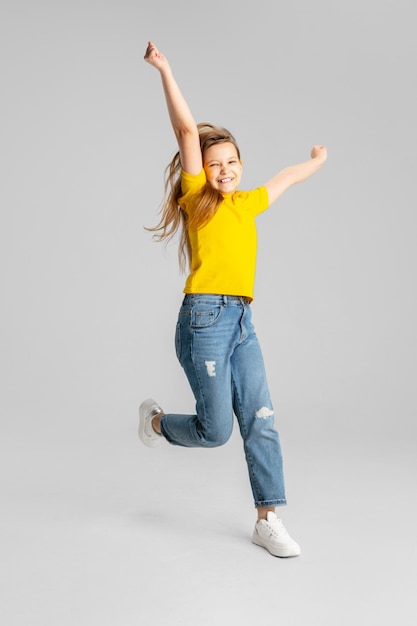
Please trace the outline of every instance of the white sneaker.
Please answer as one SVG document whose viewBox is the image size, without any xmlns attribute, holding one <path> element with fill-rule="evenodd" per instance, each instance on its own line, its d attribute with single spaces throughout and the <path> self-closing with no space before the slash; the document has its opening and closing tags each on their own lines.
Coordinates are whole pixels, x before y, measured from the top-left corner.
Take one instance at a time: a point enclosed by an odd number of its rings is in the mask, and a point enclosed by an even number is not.
<svg viewBox="0 0 417 626">
<path fill-rule="evenodd" d="M 252 538 L 252 542 L 257 545 L 266 548 L 272 555 L 280 557 L 290 557 L 300 555 L 301 551 L 299 545 L 291 538 L 280 519 L 276 517 L 276 514 L 272 512 L 267 512 L 267 520 L 260 520 L 256 523 Z"/>
<path fill-rule="evenodd" d="M 164 410 L 152 399 L 147 399 L 139 406 L 139 415 L 140 419 L 139 424 L 139 437 L 144 444 L 149 447 L 156 447 L 162 442 L 162 435 L 158 434 L 153 428 L 152 423 L 152 419 Z"/>
</svg>

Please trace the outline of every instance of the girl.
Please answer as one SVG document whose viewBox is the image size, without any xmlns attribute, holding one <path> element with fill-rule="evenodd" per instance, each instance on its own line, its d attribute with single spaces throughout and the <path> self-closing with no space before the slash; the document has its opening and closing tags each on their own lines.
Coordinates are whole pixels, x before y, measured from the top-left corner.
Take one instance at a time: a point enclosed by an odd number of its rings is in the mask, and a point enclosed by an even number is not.
<svg viewBox="0 0 417 626">
<path fill-rule="evenodd" d="M 267 209 L 288 187 L 306 179 L 320 169 L 328 156 L 325 146 L 314 146 L 309 161 L 282 170 L 263 186 L 249 192 L 239 191 L 242 169 L 238 145 L 228 130 L 208 124 L 196 124 L 172 73 L 169 62 L 150 41 L 144 59 L 160 73 L 170 120 L 180 149 L 167 169 L 166 196 L 160 222 L 153 230 L 158 240 L 170 238 L 179 230 L 181 234 L 179 252 L 182 268 L 188 259 L 190 269 L 184 290 L 185 295 L 179 314 L 175 339 L 177 356 L 187 376 L 196 400 L 196 415 L 182 415 L 164 412 L 157 402 L 148 398 L 140 406 L 139 436 L 145 445 L 155 447 L 165 438 L 170 444 L 191 447 L 213 447 L 225 444 L 232 432 L 234 412 L 240 428 L 257 515 L 252 541 L 276 556 L 287 557 L 300 555 L 300 547 L 289 535 L 280 519 L 275 515 L 275 508 L 286 504 L 280 443 L 278 433 L 274 427 L 274 414 L 268 388 L 261 350 L 251 322 L 251 303 L 253 296 L 256 256 L 256 235 L 255 216 Z"/>
</svg>

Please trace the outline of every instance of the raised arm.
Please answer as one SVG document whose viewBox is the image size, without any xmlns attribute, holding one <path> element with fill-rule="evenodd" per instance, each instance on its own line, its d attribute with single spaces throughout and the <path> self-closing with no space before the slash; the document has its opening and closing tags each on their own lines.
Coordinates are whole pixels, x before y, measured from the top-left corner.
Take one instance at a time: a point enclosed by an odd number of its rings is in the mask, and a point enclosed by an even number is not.
<svg viewBox="0 0 417 626">
<path fill-rule="evenodd" d="M 168 61 L 164 55 L 162 55 L 153 43 L 149 42 L 144 58 L 151 65 L 157 69 L 160 73 L 170 120 L 178 143 L 182 168 L 190 174 L 198 174 L 202 168 L 202 158 L 200 146 L 198 130 L 188 105 L 181 92 L 174 78 Z"/>
<path fill-rule="evenodd" d="M 311 151 L 311 158 L 310 160 L 284 169 L 267 182 L 265 186 L 267 190 L 270 205 L 285 191 L 291 186 L 307 179 L 321 168 L 327 159 L 327 148 L 323 146 L 315 145 Z"/>
</svg>

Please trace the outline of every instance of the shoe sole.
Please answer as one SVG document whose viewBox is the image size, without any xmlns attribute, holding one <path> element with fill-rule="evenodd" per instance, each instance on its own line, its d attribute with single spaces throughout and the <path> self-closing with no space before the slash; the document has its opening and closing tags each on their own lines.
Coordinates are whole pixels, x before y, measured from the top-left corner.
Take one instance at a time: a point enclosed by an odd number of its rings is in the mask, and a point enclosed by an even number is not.
<svg viewBox="0 0 417 626">
<path fill-rule="evenodd" d="M 284 548 L 275 547 L 273 548 L 267 545 L 255 531 L 252 538 L 252 543 L 267 550 L 271 555 L 282 558 L 289 558 L 293 557 L 300 556 L 301 552 L 300 550 L 295 551 L 290 548 Z"/>
</svg>

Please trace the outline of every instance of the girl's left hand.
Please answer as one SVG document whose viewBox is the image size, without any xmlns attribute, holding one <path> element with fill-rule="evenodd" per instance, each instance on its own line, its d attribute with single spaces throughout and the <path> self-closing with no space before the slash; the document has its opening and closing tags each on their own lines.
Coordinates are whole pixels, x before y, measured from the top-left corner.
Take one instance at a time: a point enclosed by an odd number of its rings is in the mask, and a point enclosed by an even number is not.
<svg viewBox="0 0 417 626">
<path fill-rule="evenodd" d="M 321 159 L 323 162 L 326 161 L 327 157 L 327 148 L 324 146 L 320 145 L 316 145 L 312 148 L 311 153 L 311 157 L 312 159 L 317 158 Z"/>
</svg>

